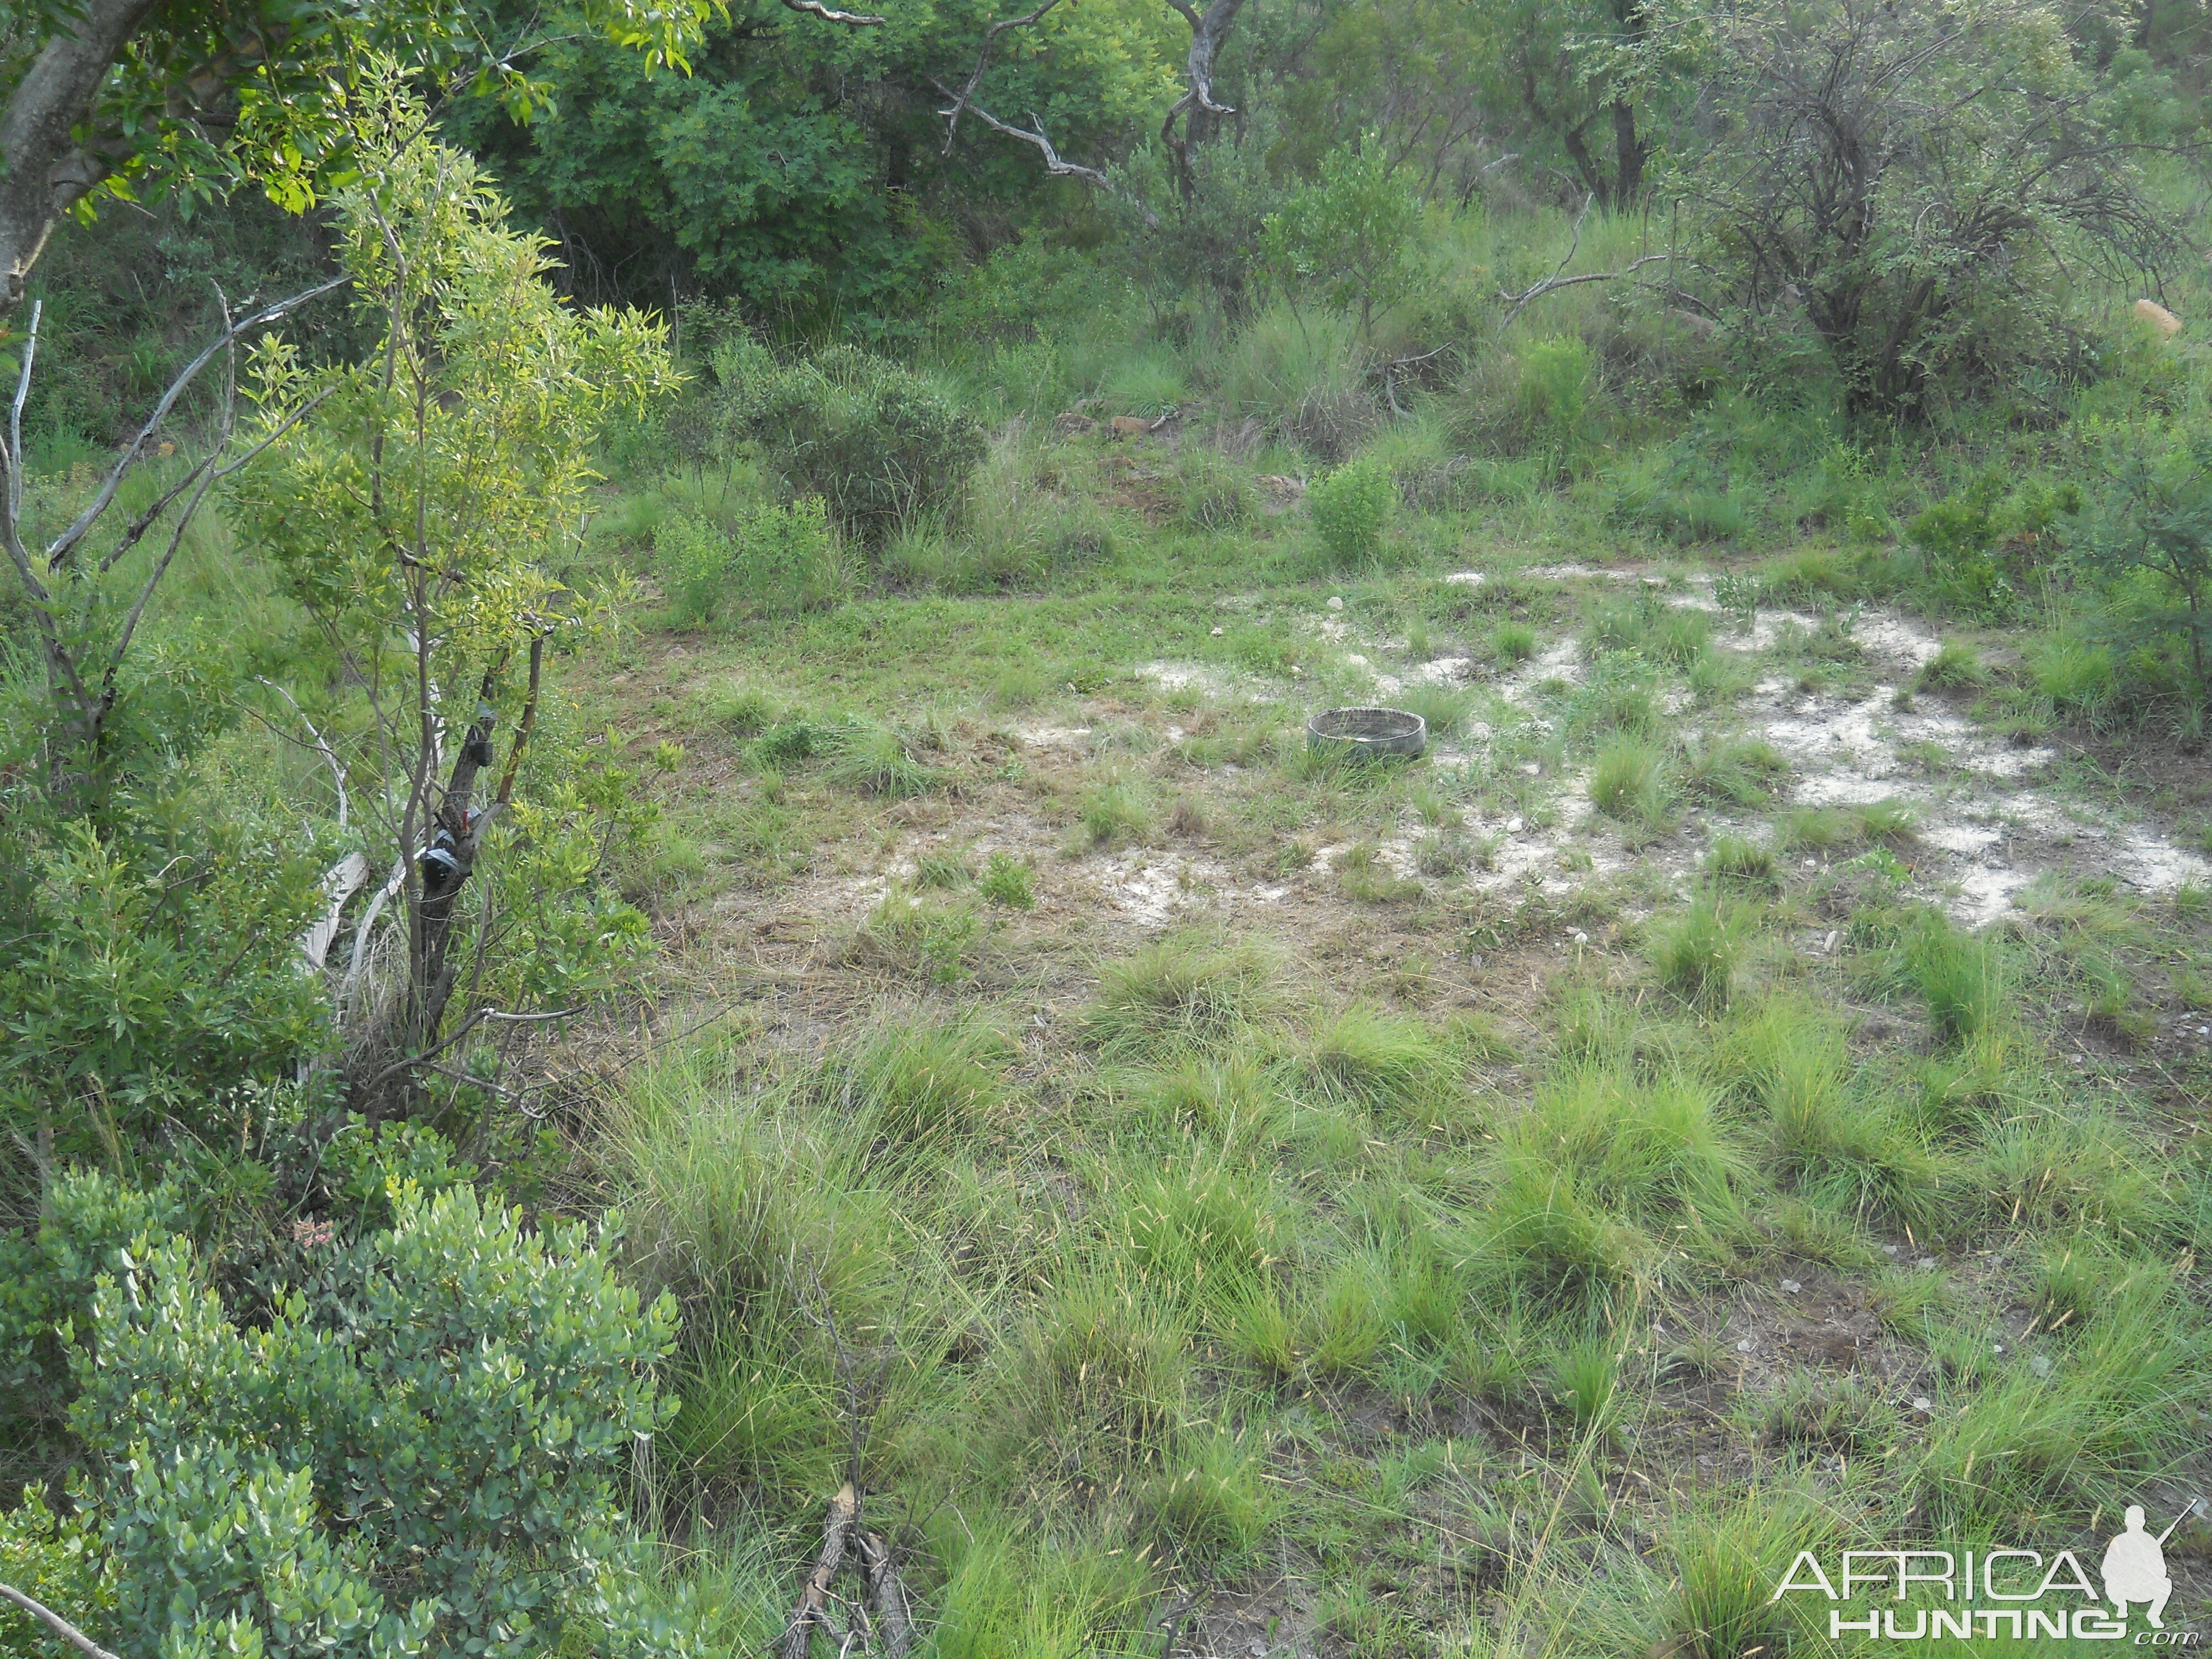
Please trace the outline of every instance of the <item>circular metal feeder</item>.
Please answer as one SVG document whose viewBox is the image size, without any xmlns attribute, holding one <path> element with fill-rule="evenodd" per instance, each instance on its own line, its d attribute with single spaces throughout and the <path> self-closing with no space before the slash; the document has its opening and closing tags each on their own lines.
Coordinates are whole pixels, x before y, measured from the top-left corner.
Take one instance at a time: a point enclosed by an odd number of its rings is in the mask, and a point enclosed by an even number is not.
<svg viewBox="0 0 2212 1659">
<path fill-rule="evenodd" d="M 1310 717 L 1307 728 L 1310 750 L 1316 754 L 1340 757 L 1418 757 L 1425 751 L 1427 728 L 1423 716 L 1409 711 L 1381 708 L 1340 708 L 1322 711 Z"/>
</svg>

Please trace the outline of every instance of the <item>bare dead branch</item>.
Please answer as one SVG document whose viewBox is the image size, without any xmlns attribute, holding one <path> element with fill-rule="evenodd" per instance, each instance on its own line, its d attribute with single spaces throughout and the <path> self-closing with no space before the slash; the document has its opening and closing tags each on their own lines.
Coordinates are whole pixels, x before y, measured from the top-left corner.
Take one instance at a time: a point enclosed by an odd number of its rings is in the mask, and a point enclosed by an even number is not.
<svg viewBox="0 0 2212 1659">
<path fill-rule="evenodd" d="M 289 705 L 308 732 L 312 746 L 322 756 L 332 773 L 337 799 L 337 823 L 341 830 L 348 826 L 349 805 L 343 769 L 334 749 L 306 714 L 292 695 L 283 687 L 264 677 L 256 676 L 258 682 L 274 691 Z"/>
<path fill-rule="evenodd" d="M 815 1627 L 831 1629 L 827 1613 L 830 1586 L 843 1560 L 849 1534 L 860 1514 L 860 1500 L 856 1486 L 849 1480 L 831 1500 L 826 1519 L 823 1547 L 794 1609 L 781 1643 L 781 1659 L 806 1659 Z"/>
<path fill-rule="evenodd" d="M 238 339 L 252 330 L 279 319 L 309 301 L 349 283 L 351 276 L 342 275 L 264 307 L 234 323 L 226 316 L 226 329 L 173 379 L 154 410 L 112 468 L 92 501 L 45 551 L 49 570 L 58 570 L 105 513 L 128 471 L 142 459 L 179 398 L 216 355 L 232 353 Z M 20 443 L 15 448 L 20 466 Z"/>
<path fill-rule="evenodd" d="M 861 1532 L 857 1539 L 857 1550 L 864 1567 L 870 1601 L 888 1659 L 905 1659 L 911 1648 L 913 1626 L 906 1594 L 891 1553 L 884 1540 L 875 1533 Z"/>
<path fill-rule="evenodd" d="M 493 803 L 494 812 L 505 808 L 511 800 L 522 759 L 533 732 L 539 703 L 542 665 L 545 635 L 542 631 L 533 635 L 531 647 L 525 708 Z"/>
<path fill-rule="evenodd" d="M 783 5 L 794 11 L 816 16 L 824 21 L 855 27 L 884 26 L 888 20 L 880 15 L 852 13 L 831 9 L 817 0 L 782 0 Z"/>
<path fill-rule="evenodd" d="M 1528 304 L 1553 292 L 1584 283 L 1618 280 L 1629 276 L 1645 265 L 1666 260 L 1669 257 L 1663 252 L 1643 256 L 1618 270 L 1583 273 L 1571 276 L 1547 279 L 1519 296 L 1501 293 L 1500 298 L 1512 301 L 1514 308 L 1500 327 L 1508 326 Z"/>
<path fill-rule="evenodd" d="M 952 149 L 959 115 L 971 102 L 988 69 L 998 36 L 1006 29 L 1033 27 L 1057 5 L 1060 0 L 1044 0 L 1025 16 L 997 20 L 987 27 L 974 68 L 958 94 L 947 94 L 954 99 L 951 106 L 939 112 L 946 123 L 946 133 L 940 154 L 949 156 Z"/>
<path fill-rule="evenodd" d="M 1030 117 L 1035 130 L 1025 130 L 1001 121 L 990 112 L 933 78 L 933 82 L 943 94 L 956 100 L 954 107 L 939 111 L 939 115 L 949 117 L 963 108 L 993 131 L 1036 147 L 1045 160 L 1047 176 L 1065 176 L 1079 178 L 1106 189 L 1112 186 L 1104 172 L 1061 159 L 1042 127 L 1042 120 L 1033 111 Z"/>
<path fill-rule="evenodd" d="M 16 387 L 10 406 L 8 440 L 9 450 L 8 507 L 11 522 L 20 517 L 22 478 L 21 422 L 32 376 L 43 308 L 43 300 L 34 301 Z"/>
<path fill-rule="evenodd" d="M 0 1582 L 0 1596 L 40 1620 L 90 1659 L 117 1659 L 117 1656 L 95 1643 L 75 1626 L 29 1595 Z"/>
</svg>

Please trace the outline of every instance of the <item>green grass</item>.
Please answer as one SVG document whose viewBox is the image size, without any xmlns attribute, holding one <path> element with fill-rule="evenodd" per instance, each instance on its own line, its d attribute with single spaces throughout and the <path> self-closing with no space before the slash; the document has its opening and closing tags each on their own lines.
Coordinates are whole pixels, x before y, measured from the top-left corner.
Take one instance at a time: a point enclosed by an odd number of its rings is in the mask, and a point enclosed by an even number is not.
<svg viewBox="0 0 2212 1659">
<path fill-rule="evenodd" d="M 1667 810 L 1668 778 L 1662 750 L 1652 742 L 1625 734 L 1611 738 L 1600 748 L 1594 761 L 1589 786 L 1590 797 L 1600 811 L 1614 819 L 1652 827 L 1662 822 Z"/>
<path fill-rule="evenodd" d="M 1713 896 L 1697 898 L 1680 915 L 1656 927 L 1653 937 L 1653 964 L 1662 985 L 1701 1006 L 1723 1006 L 1729 1002 L 1742 953 L 1749 921 L 1744 913 Z"/>
<path fill-rule="evenodd" d="M 886 728 L 865 726 L 846 737 L 830 763 L 827 775 L 838 784 L 872 796 L 894 800 L 925 794 L 939 781 L 933 769 L 915 759 L 908 744 L 899 733 Z"/>
<path fill-rule="evenodd" d="M 1789 775 L 1789 762 L 1773 744 L 1761 738 L 1712 739 L 1686 745 L 1678 770 L 1683 792 L 1700 800 L 1735 807 L 1756 807 L 1767 805 Z"/>
<path fill-rule="evenodd" d="M 1524 662 L 1535 656 L 1538 642 L 1535 631 L 1526 624 L 1508 621 L 1499 623 L 1492 633 L 1491 646 L 1492 654 L 1500 665 L 1510 667 Z"/>
<path fill-rule="evenodd" d="M 1101 975 L 1098 994 L 1083 1016 L 1085 1035 L 1093 1044 L 1109 1053 L 1167 1052 L 1181 1048 L 1216 1048 L 1248 1032 L 1267 1017 L 1276 1001 L 1274 974 L 1260 952 L 1251 945 L 1231 945 L 1202 934 L 1181 934 L 1161 941 L 1107 969 Z"/>
<path fill-rule="evenodd" d="M 1717 881 L 1749 887 L 1770 885 L 1775 878 L 1775 858 L 1772 849 L 1741 836 L 1725 836 L 1715 839 L 1706 859 L 1708 875 Z"/>
<path fill-rule="evenodd" d="M 1092 846 L 1104 848 L 1149 840 L 1153 830 L 1153 811 L 1142 789 L 1135 783 L 1116 779 L 1085 787 L 1078 803 L 1078 817 L 1084 830 Z"/>
<path fill-rule="evenodd" d="M 1463 689 L 1433 684 L 1418 684 L 1407 686 L 1392 700 L 1396 706 L 1423 716 L 1432 738 L 1449 736 L 1459 731 L 1473 704 L 1473 694 Z"/>
<path fill-rule="evenodd" d="M 1903 800 L 1817 806 L 1816 765 L 1747 729 L 1750 687 L 1778 674 L 1858 694 L 1885 672 L 1849 608 L 1906 602 L 1957 631 L 1911 683 L 1997 738 L 2124 721 L 2148 762 L 2171 761 L 2187 700 L 2120 635 L 2142 604 L 2068 565 L 2052 632 L 1945 602 L 1893 528 L 1994 463 L 2025 477 L 2071 465 L 2050 386 L 2032 422 L 1960 403 L 1929 429 L 1865 428 L 1794 357 L 1747 392 L 1735 359 L 1623 285 L 1567 288 L 1390 413 L 1373 369 L 1567 253 L 1575 214 L 1499 201 L 1425 225 L 1437 289 L 1378 314 L 1372 340 L 1318 301 L 1264 298 L 1232 329 L 1193 290 L 1168 303 L 1112 278 L 1066 324 L 1027 311 L 1028 287 L 1085 258 L 1064 237 L 1012 244 L 953 287 L 997 307 L 899 346 L 958 386 L 994 443 L 964 514 L 907 525 L 860 569 L 675 639 L 655 612 L 586 650 L 558 718 L 690 754 L 628 803 L 660 816 L 653 848 L 616 870 L 605 912 L 659 950 L 568 1032 L 521 1032 L 507 1063 L 549 1115 L 486 1119 L 483 1168 L 533 1207 L 622 1210 L 624 1273 L 684 1315 L 661 1387 L 679 1405 L 630 1486 L 660 1576 L 696 1591 L 708 1651 L 773 1646 L 852 1458 L 939 1659 L 1151 1655 L 1197 1644 L 1176 1607 L 1283 1653 L 1776 1656 L 1821 1645 L 1770 1592 L 1796 1548 L 1974 1537 L 2081 1549 L 2123 1500 L 2207 1486 L 2206 1178 L 2191 1128 L 2202 1046 L 2158 1019 L 2209 1004 L 2204 890 L 2138 897 L 2100 879 L 2093 848 L 1980 933 L 1917 905 L 1957 872 Z M 673 478 L 618 477 L 597 503 L 579 580 L 617 596 L 678 521 L 721 524 L 771 484 L 738 457 Z M 1314 706 L 1372 696 L 1349 650 L 1402 673 L 1408 656 L 1470 655 L 1476 684 L 1405 689 L 1440 741 L 1426 763 L 1369 769 L 1314 759 L 1296 736 Z M 290 606 L 210 519 L 159 620 L 164 651 L 193 663 L 194 615 L 246 617 L 258 653 L 295 632 Z M 1392 528 L 1356 580 L 1322 584 L 1295 479 L 1365 456 L 1390 472 Z M 2187 764 L 2097 774 L 2069 733 L 2053 790 L 2152 832 L 2205 817 Z M 252 795 L 286 823 L 321 773 L 259 730 L 216 735 L 192 803 Z M 1818 613 L 1767 656 L 1676 595 L 1681 539 L 1727 535 L 1721 604 Z M 1179 928 L 1121 901 L 1134 850 L 1190 874 Z M 1617 270 L 1648 251 L 1636 216 L 1590 216 L 1572 269 Z M 1152 439 L 1055 438 L 1055 414 L 1183 411 Z M 1856 1370 L 1814 1361 L 1797 1339 L 1833 1308 L 1868 1313 Z M 2101 373 L 2078 393 L 2135 412 L 2134 363 L 2086 328 Z M 1515 574 L 1584 559 L 1663 574 L 1664 588 Z M 2049 555 L 2007 543 L 2019 603 L 2041 611 Z M 2166 352 L 2157 397 L 2190 408 L 2187 355 Z M 1583 836 L 1572 780 L 1586 775 L 1602 822 Z M 1171 661 L 1221 678 L 1168 685 L 1147 665 Z M 1554 681 L 1514 672 L 1565 641 Z M 1310 631 L 1340 591 L 1346 638 Z"/>
</svg>

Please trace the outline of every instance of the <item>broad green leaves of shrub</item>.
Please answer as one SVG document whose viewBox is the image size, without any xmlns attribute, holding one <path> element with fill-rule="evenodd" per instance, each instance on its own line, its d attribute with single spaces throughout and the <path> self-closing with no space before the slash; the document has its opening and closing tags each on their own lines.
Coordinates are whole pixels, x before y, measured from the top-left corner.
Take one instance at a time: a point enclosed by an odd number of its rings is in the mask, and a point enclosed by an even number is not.
<svg viewBox="0 0 2212 1659">
<path fill-rule="evenodd" d="M 1378 550 L 1397 498 L 1388 466 L 1373 458 L 1361 458 L 1340 467 L 1316 481 L 1309 491 L 1308 504 L 1315 530 L 1325 550 L 1340 564 L 1353 564 L 1372 558 Z"/>
<path fill-rule="evenodd" d="M 675 1310 L 666 1297 L 645 1308 L 576 1225 L 525 1231 L 516 1212 L 483 1209 L 471 1187 L 430 1197 L 400 1190 L 393 1229 L 335 1252 L 313 1293 L 281 1292 L 262 1326 L 237 1323 L 188 1239 L 143 1233 L 94 1291 L 90 1339 L 74 1356 L 81 1395 L 70 1414 L 91 1460 L 77 1498 L 97 1516 L 118 1586 L 113 1640 L 129 1653 L 258 1650 L 271 1656 L 346 1655 L 376 1659 L 434 1651 L 520 1656 L 556 1646 L 572 1626 L 595 1653 L 678 1654 L 686 1644 L 648 1605 L 616 1492 L 627 1450 L 666 1420 L 649 1368 L 672 1346 Z"/>
</svg>

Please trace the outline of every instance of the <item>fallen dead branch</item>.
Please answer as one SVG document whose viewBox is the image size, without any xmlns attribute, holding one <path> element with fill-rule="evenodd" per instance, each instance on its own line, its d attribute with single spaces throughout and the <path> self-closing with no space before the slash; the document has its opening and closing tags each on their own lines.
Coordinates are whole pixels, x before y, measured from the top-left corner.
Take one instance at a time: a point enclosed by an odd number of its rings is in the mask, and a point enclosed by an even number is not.
<svg viewBox="0 0 2212 1659">
<path fill-rule="evenodd" d="M 912 1646 L 912 1620 L 892 1553 L 884 1538 L 860 1527 L 861 1504 L 857 1487 L 849 1480 L 830 1500 L 822 1548 L 787 1625 L 779 1650 L 780 1659 L 808 1659 L 814 1632 L 820 1628 L 837 1644 L 840 1655 L 854 1650 L 856 1638 L 860 1652 L 881 1652 L 889 1659 L 905 1659 Z M 854 1607 L 857 1624 L 851 1632 L 840 1631 L 830 1612 L 833 1583 L 849 1555 L 854 1559 L 864 1583 L 863 1600 L 847 1603 Z"/>
<path fill-rule="evenodd" d="M 0 1599 L 11 1603 L 45 1624 L 58 1635 L 92 1659 L 117 1659 L 116 1656 L 95 1643 L 71 1623 L 27 1595 L 0 1582 Z"/>
</svg>

